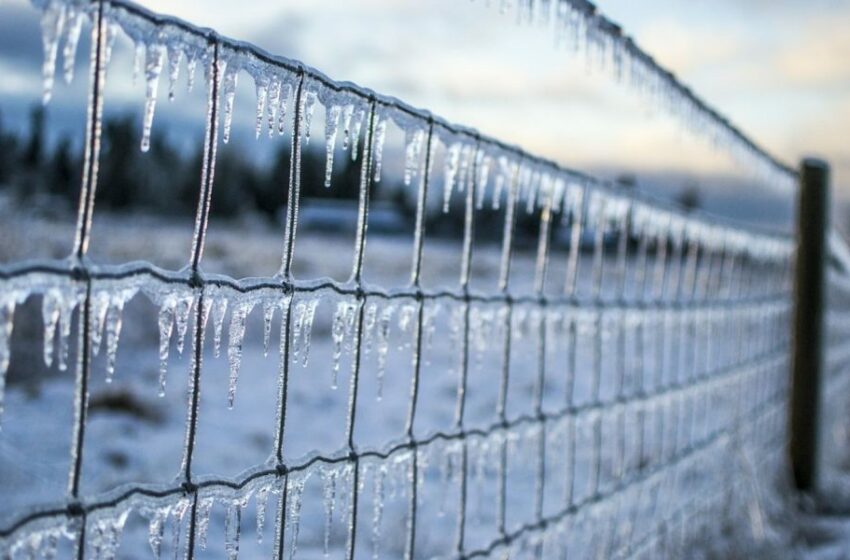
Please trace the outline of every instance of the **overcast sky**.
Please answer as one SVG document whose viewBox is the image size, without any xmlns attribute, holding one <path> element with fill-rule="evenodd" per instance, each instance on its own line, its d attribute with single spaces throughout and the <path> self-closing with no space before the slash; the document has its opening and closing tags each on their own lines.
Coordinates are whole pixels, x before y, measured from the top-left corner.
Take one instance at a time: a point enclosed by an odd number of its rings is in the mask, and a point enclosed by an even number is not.
<svg viewBox="0 0 850 560">
<path fill-rule="evenodd" d="M 697 142 L 686 141 L 666 117 L 647 115 L 646 106 L 608 76 L 587 76 L 585 65 L 569 53 L 551 49 L 551 40 L 540 28 L 518 28 L 510 15 L 500 15 L 495 7 L 485 8 L 485 0 L 298 0 L 252 1 L 252 10 L 230 0 L 142 0 L 151 9 L 174 14 L 257 43 L 271 51 L 298 57 L 332 75 L 385 91 L 569 163 L 580 165 L 616 163 L 639 168 L 646 166 L 703 169 L 722 165 Z M 833 163 L 839 183 L 850 183 L 850 69 L 850 3 L 844 1 L 738 0 L 599 0 L 598 7 L 616 20 L 654 56 L 771 151 L 792 164 L 808 153 L 823 155 Z"/>
<path fill-rule="evenodd" d="M 347 79 L 404 100 L 575 167 L 636 171 L 675 170 L 696 174 L 734 171 L 726 155 L 682 130 L 670 117 L 660 114 L 626 86 L 616 83 L 612 76 L 588 69 L 582 57 L 552 48 L 552 38 L 542 27 L 516 26 L 514 18 L 481 0 L 255 0 L 246 3 L 230 0 L 140 0 L 148 8 L 217 29 L 225 35 L 253 42 L 269 51 L 302 60 L 337 79 Z M 850 195 L 850 70 L 850 2 L 839 0 L 641 0 L 600 0 L 596 3 L 660 62 L 775 155 L 794 166 L 804 154 L 819 154 L 833 163 L 837 183 Z M 9 63 L 9 33 L 0 33 L 0 70 Z M 7 97 L 18 85 L 7 79 L 0 92 Z"/>
</svg>

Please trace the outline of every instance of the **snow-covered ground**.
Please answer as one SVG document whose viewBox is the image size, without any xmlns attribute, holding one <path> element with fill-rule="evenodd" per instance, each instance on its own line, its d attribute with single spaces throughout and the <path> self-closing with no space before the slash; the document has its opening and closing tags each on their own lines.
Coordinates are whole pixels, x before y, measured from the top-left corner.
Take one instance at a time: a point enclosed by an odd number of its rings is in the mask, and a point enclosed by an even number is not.
<svg viewBox="0 0 850 560">
<path fill-rule="evenodd" d="M 179 331 L 170 338 L 164 395 L 160 397 L 160 335 L 157 305 L 140 293 L 126 304 L 113 382 L 106 383 L 106 351 L 102 349 L 93 365 L 80 495 L 102 497 L 125 485 L 141 483 L 170 488 L 180 472 L 183 451 L 191 341 L 178 353 Z M 73 418 L 74 367 L 62 371 L 43 362 L 42 296 L 35 296 L 17 308 L 0 443 L 0 527 L 8 526 L 26 508 L 62 503 L 66 492 Z M 265 322 L 261 305 L 248 314 L 233 408 L 228 407 L 233 349 L 227 342 L 232 312 L 225 317 L 220 354 L 216 356 L 213 328 L 208 327 L 203 357 L 199 422 L 192 469 L 197 479 L 236 479 L 268 463 L 275 450 L 279 360 L 276 348 L 280 311 L 270 320 L 271 352 L 264 349 Z M 341 296 L 324 291 L 292 301 L 294 317 L 316 301 L 315 317 L 309 330 L 303 322 L 293 352 L 283 455 L 289 464 L 297 464 L 313 454 L 332 455 L 345 452 L 352 340 L 335 337 L 334 317 Z M 754 466 L 751 472 L 739 501 L 747 507 L 726 530 L 726 538 L 692 544 L 697 556 L 784 558 L 844 558 L 850 555 L 850 517 L 799 513 L 788 487 Z M 413 363 L 412 334 L 404 319 L 413 301 L 401 300 L 393 307 L 387 339 L 381 340 L 380 319 L 387 306 L 376 307 L 375 334 L 364 343 L 354 438 L 359 449 L 381 449 L 404 438 Z M 454 427 L 460 357 L 456 312 L 427 303 L 420 392 L 413 434 L 418 438 Z M 363 462 L 358 551 L 369 557 L 374 545 L 381 558 L 401 558 L 407 532 L 407 462 L 401 453 L 398 462 Z M 333 558 L 341 556 L 347 541 L 346 470 L 311 469 L 309 479 L 296 478 L 289 496 L 301 494 L 297 552 L 292 547 L 293 522 L 288 526 L 288 552 L 299 558 L 321 557 L 326 539 Z M 185 264 L 191 231 L 172 220 L 146 218 L 132 221 L 104 213 L 96 222 L 91 255 L 94 261 L 118 263 L 145 258 L 164 268 L 178 269 Z M 441 556 L 453 550 L 460 496 L 457 481 L 457 454 L 439 440 L 421 449 L 417 557 Z M 254 224 L 219 224 L 211 229 L 204 269 L 233 276 L 268 275 L 278 268 L 282 243 L 278 230 Z M 212 507 L 204 557 L 221 558 L 233 541 L 231 516 L 242 515 L 240 553 L 243 558 L 267 558 L 271 553 L 278 496 L 270 494 L 266 510 L 256 505 L 265 491 L 261 478 L 245 510 L 224 507 L 231 498 L 222 493 Z M 472 341 L 465 427 L 486 429 L 495 419 L 501 353 L 498 327 Z M 498 449 L 481 437 L 476 460 L 470 459 L 466 548 L 486 547 L 494 535 Z M 58 257 L 70 231 L 52 219 L 6 212 L 0 220 L 1 260 L 6 263 L 27 256 Z M 535 432 L 518 430 L 509 445 L 508 529 L 533 516 L 536 445 Z M 308 232 L 297 239 L 296 275 L 304 278 L 327 276 L 344 281 L 350 271 L 351 239 Z M 537 347 L 532 330 L 516 323 L 507 419 L 532 412 Z M 404 238 L 369 237 L 365 280 L 386 287 L 402 287 L 409 279 L 411 241 Z M 457 243 L 427 241 L 425 281 L 431 287 L 456 287 L 460 252 Z M 149 518 L 155 519 L 161 504 L 153 499 L 148 511 L 133 511 L 126 521 L 118 557 L 149 558 Z M 824 441 L 831 452 L 830 501 L 839 511 L 850 486 L 842 478 L 848 447 L 848 432 L 835 428 Z M 498 270 L 499 247 L 477 247 L 473 277 L 483 286 Z M 514 262 L 516 290 L 528 292 L 534 260 L 533 250 L 519 251 Z M 560 375 L 547 375 L 543 401 L 544 411 L 558 411 L 565 390 Z M 544 513 L 554 512 L 564 490 L 553 482 L 543 503 Z M 592 440 L 579 430 L 577 464 L 591 464 L 584 443 Z M 564 366 L 564 348 L 548 347 L 548 367 Z M 576 376 L 576 399 L 588 398 L 590 376 Z M 838 389 L 829 399 L 840 425 L 846 418 Z M 587 493 L 588 472 L 577 472 L 575 493 Z M 499 313 L 481 304 L 480 315 L 495 323 Z M 327 522 L 328 493 L 333 487 L 335 510 Z M 173 549 L 168 529 L 161 548 L 165 556 Z M 577 547 L 577 556 L 589 556 L 593 543 Z M 742 465 L 761 460 L 744 454 Z M 554 258 L 552 275 L 563 273 Z M 260 543 L 255 516 L 262 527 Z M 68 362 L 74 364 L 73 343 Z"/>
</svg>

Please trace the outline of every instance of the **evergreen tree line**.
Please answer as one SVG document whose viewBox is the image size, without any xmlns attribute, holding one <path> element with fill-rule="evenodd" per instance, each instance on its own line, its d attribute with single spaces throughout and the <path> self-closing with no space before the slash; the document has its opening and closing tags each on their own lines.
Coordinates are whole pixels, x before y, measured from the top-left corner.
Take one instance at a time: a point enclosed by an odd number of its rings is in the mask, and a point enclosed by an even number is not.
<svg viewBox="0 0 850 560">
<path fill-rule="evenodd" d="M 154 130 L 149 153 L 139 151 L 140 128 L 137 115 L 128 114 L 105 118 L 103 125 L 97 199 L 98 207 L 119 211 L 139 210 L 160 214 L 192 214 L 196 208 L 202 162 L 202 146 L 188 154 L 183 153 L 160 131 Z M 23 203 L 38 196 L 51 195 L 57 204 L 63 201 L 72 207 L 76 204 L 82 167 L 82 154 L 69 136 L 63 136 L 50 148 L 47 143 L 44 108 L 38 106 L 31 109 L 29 133 L 18 135 L 6 129 L 0 113 L 0 189 L 6 189 Z M 220 145 L 217 155 L 215 185 L 211 213 L 224 217 L 232 217 L 248 211 L 255 211 L 274 219 L 286 200 L 290 147 L 282 144 L 273 157 L 267 169 L 252 162 L 231 145 Z M 324 153 L 311 149 L 303 154 L 302 197 L 356 199 L 359 191 L 359 166 L 346 158 L 343 170 L 337 169 L 332 190 L 324 187 Z"/>
<path fill-rule="evenodd" d="M 159 215 L 193 215 L 196 209 L 203 155 L 202 146 L 189 153 L 182 151 L 161 130 L 153 129 L 149 153 L 139 151 L 140 128 L 137 115 L 127 114 L 104 118 L 97 196 L 98 210 L 144 212 Z M 69 136 L 61 136 L 51 147 L 46 139 L 45 109 L 40 105 L 31 109 L 28 133 L 17 134 L 6 128 L 0 113 L 0 189 L 10 193 L 21 205 L 36 204 L 68 210 L 76 208 L 82 169 L 82 153 Z M 222 144 L 218 147 L 211 213 L 219 217 L 232 218 L 245 213 L 261 214 L 276 223 L 286 202 L 289 171 L 290 145 L 282 144 L 274 154 L 269 165 L 259 166 L 232 144 Z M 332 188 L 324 188 L 325 151 L 314 147 L 302 154 L 301 198 L 341 199 L 356 203 L 360 186 L 360 163 L 343 157 L 337 158 Z M 463 203 L 459 200 L 447 215 L 435 207 L 427 217 L 429 235 L 458 236 L 462 234 L 464 219 Z M 386 177 L 373 197 L 388 199 L 405 218 L 412 220 L 415 212 L 415 195 Z M 483 242 L 501 240 L 504 214 L 485 207 L 476 213 L 476 237 Z M 531 243 L 537 236 L 538 216 L 517 212 L 516 241 Z"/>
</svg>

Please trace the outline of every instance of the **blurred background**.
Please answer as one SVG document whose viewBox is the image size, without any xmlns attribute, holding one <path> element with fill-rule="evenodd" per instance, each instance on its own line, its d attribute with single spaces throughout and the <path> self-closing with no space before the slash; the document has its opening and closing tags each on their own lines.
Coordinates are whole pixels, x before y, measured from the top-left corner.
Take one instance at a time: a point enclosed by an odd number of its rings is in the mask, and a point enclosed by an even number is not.
<svg viewBox="0 0 850 560">
<path fill-rule="evenodd" d="M 253 3 L 250 10 L 228 0 L 192 0 L 179 3 L 145 0 L 139 3 L 161 13 L 172 14 L 314 66 L 335 79 L 346 79 L 393 96 L 570 166 L 738 218 L 787 225 L 792 211 L 788 199 L 765 188 L 721 150 L 685 131 L 681 125 L 630 89 L 568 49 L 554 49 L 552 33 L 537 25 L 516 25 L 514 12 L 500 13 L 499 2 L 440 0 L 429 1 L 359 0 L 344 3 L 298 0 Z M 838 199 L 845 200 L 845 178 L 850 177 L 850 146 L 842 140 L 850 124 L 850 37 L 844 31 L 850 22 L 850 3 L 839 1 L 794 2 L 649 0 L 638 4 L 624 0 L 602 0 L 598 7 L 621 24 L 647 51 L 769 151 L 793 166 L 808 153 L 825 157 L 833 166 Z M 77 79 L 69 86 L 57 83 L 56 95 L 44 114 L 37 112 L 42 54 L 37 14 L 20 0 L 0 4 L 0 123 L 4 147 L 0 172 L 10 175 L 10 142 L 33 163 L 39 149 L 52 154 L 53 174 L 76 190 L 83 118 L 79 108 L 87 80 Z M 203 104 L 159 103 L 154 134 L 160 136 L 147 160 L 197 156 L 200 145 L 172 133 L 168 123 L 187 129 L 201 127 Z M 107 100 L 107 144 L 138 137 L 145 80 L 111 82 Z M 237 98 L 234 135 L 252 133 L 253 91 Z M 249 201 L 242 198 L 221 207 L 236 215 L 257 209 L 268 214 L 275 201 Z M 266 175 L 276 160 L 267 142 L 247 146 Z M 260 177 L 245 175 L 245 169 L 231 172 L 243 176 L 243 188 L 264 191 L 254 198 L 269 197 Z M 225 152 L 220 183 L 227 183 L 229 155 L 238 168 L 244 146 Z M 85 73 L 87 52 L 85 32 L 76 54 L 79 72 Z M 847 212 L 837 203 L 836 220 L 843 228 Z M 101 206 L 131 203 L 106 197 Z M 157 193 L 135 196 L 153 204 Z M 34 139 L 31 134 L 43 125 L 44 139 Z M 194 195 L 194 170 L 185 188 Z M 112 66 L 132 68 L 130 59 Z M 160 100 L 167 98 L 164 83 L 159 92 Z"/>
</svg>

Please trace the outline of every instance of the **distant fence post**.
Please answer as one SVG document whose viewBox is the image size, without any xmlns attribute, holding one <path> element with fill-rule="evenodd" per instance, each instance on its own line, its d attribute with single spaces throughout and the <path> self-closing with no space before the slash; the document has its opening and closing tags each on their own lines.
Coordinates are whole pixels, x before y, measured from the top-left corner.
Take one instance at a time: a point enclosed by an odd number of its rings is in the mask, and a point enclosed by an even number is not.
<svg viewBox="0 0 850 560">
<path fill-rule="evenodd" d="M 827 237 L 829 218 L 829 167 L 824 161 L 806 158 L 801 164 L 800 185 L 797 224 L 797 251 L 796 255 L 793 346 L 790 413 L 790 457 L 795 484 L 799 490 L 808 491 L 817 489 L 819 465 L 819 424 L 823 359 L 823 343 L 826 263 L 827 259 Z"/>
</svg>

